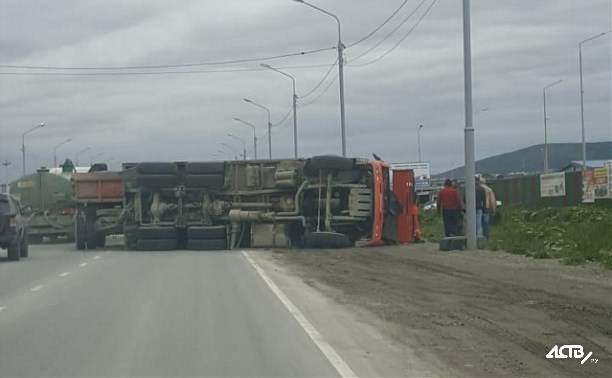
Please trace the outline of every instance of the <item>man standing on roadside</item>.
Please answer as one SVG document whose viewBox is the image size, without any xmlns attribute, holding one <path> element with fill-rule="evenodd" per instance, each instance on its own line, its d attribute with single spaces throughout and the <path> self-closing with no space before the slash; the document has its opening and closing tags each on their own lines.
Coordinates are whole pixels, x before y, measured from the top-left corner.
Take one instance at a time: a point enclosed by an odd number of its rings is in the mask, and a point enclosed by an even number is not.
<svg viewBox="0 0 612 378">
<path fill-rule="evenodd" d="M 486 195 L 486 208 L 483 213 L 482 224 L 482 228 L 484 237 L 488 240 L 490 233 L 490 225 L 491 217 L 495 214 L 496 210 L 496 198 L 494 192 L 490 187 L 486 185 L 486 181 L 484 177 L 480 177 L 480 183 L 485 191 Z"/>
<path fill-rule="evenodd" d="M 465 200 L 465 196 L 461 188 L 460 187 L 457 179 L 452 179 L 451 181 L 453 188 L 455 188 L 458 192 L 462 202 L 461 203 L 461 210 L 458 211 L 457 229 L 456 230 L 455 235 L 463 235 L 464 223 L 464 219 L 465 205 L 464 207 Z"/>
<path fill-rule="evenodd" d="M 486 191 L 480 183 L 479 177 L 475 177 L 475 181 L 476 213 L 476 235 L 479 237 L 483 237 L 483 215 L 486 210 Z"/>
<path fill-rule="evenodd" d="M 444 183 L 444 187 L 440 190 L 437 196 L 437 207 L 438 213 L 442 215 L 443 219 L 445 236 L 448 237 L 456 235 L 459 216 L 462 209 L 462 202 L 458 192 L 452 185 L 451 180 L 446 179 Z"/>
</svg>

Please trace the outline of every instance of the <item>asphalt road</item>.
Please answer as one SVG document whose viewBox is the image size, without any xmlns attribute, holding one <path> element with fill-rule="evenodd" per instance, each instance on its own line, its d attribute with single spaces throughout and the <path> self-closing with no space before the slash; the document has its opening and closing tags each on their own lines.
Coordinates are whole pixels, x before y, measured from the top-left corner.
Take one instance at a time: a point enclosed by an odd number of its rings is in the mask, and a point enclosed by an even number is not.
<svg viewBox="0 0 612 378">
<path fill-rule="evenodd" d="M 176 251 L 164 252 L 130 252 L 110 249 L 99 251 L 74 251 L 71 244 L 31 245 L 30 257 L 19 262 L 8 262 L 0 251 L 0 376 L 40 377 L 131 376 L 305 376 L 338 376 L 336 370 L 265 283 L 241 253 L 229 251 L 213 252 Z"/>
</svg>

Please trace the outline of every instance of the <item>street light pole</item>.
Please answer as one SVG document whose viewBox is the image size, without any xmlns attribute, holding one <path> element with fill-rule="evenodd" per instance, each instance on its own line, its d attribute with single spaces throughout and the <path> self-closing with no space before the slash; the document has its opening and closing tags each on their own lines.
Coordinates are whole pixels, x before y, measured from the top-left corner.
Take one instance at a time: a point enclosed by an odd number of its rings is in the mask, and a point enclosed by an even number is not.
<svg viewBox="0 0 612 378">
<path fill-rule="evenodd" d="M 470 0 L 463 0 L 463 44 L 464 66 L 464 95 L 465 117 L 464 139 L 465 169 L 466 201 L 466 242 L 468 250 L 477 248 L 476 222 L 475 173 L 475 158 L 474 135 L 473 119 L 472 90 L 471 53 L 471 36 L 470 13 Z"/>
<path fill-rule="evenodd" d="M 233 150 L 234 154 L 234 160 L 238 160 L 236 148 L 226 143 L 222 142 L 221 143 L 222 145 L 229 148 L 229 149 Z"/>
<path fill-rule="evenodd" d="M 338 48 L 337 46 L 338 54 L 339 80 L 340 102 L 341 124 L 342 150 L 342 156 L 346 158 L 346 144 L 345 121 L 344 91 L 343 60 L 343 53 L 344 47 L 342 43 L 341 36 L 341 27 L 339 18 L 333 14 L 325 10 L 306 2 L 302 0 L 293 0 L 300 3 L 301 3 L 319 11 L 328 15 L 332 17 L 336 20 L 338 29 Z"/>
<path fill-rule="evenodd" d="M 582 44 L 602 36 L 611 32 L 612 30 L 601 33 L 597 35 L 591 37 L 584 40 L 579 43 L 579 59 L 580 93 L 580 99 L 581 121 L 581 127 L 582 147 L 582 151 L 583 165 L 582 169 L 584 173 L 586 170 L 586 151 L 585 132 L 584 119 L 583 84 L 582 56 Z"/>
<path fill-rule="evenodd" d="M 25 150 L 25 135 L 37 129 L 45 126 L 45 123 L 40 123 L 40 124 L 28 130 L 24 133 L 22 135 L 22 171 L 24 177 L 26 173 Z"/>
<path fill-rule="evenodd" d="M 421 126 L 420 124 L 417 131 L 418 139 L 418 152 L 419 164 L 421 161 L 421 151 L 420 136 L 420 132 L 423 127 L 422 123 Z"/>
<path fill-rule="evenodd" d="M 271 131 L 271 125 L 272 127 L 271 121 L 270 110 L 264 106 L 257 103 L 247 98 L 242 99 L 248 103 L 250 103 L 266 111 L 267 112 L 267 116 L 268 122 L 267 121 L 268 127 L 268 134 L 269 154 L 269 159 L 272 159 L 272 152 Z"/>
<path fill-rule="evenodd" d="M 56 154 L 57 148 L 58 148 L 63 145 L 71 141 L 71 139 L 68 139 L 59 144 L 54 147 L 53 164 L 54 167 L 57 167 L 57 152 Z"/>
<path fill-rule="evenodd" d="M 293 87 L 292 106 L 293 112 L 294 136 L 294 156 L 297 160 L 298 156 L 298 147 L 297 124 L 297 103 L 296 86 L 296 82 L 294 77 L 284 72 L 270 66 L 266 64 L 262 63 L 261 66 L 277 72 L 291 79 Z"/>
<path fill-rule="evenodd" d="M 230 137 L 239 141 L 242 142 L 243 146 L 243 160 L 246 160 L 246 144 L 244 140 L 244 139 L 241 138 L 234 135 L 230 133 L 226 134 Z"/>
<path fill-rule="evenodd" d="M 89 151 L 91 148 L 92 147 L 88 147 L 78 152 L 77 153 L 75 157 L 75 167 L 78 167 L 79 165 L 79 155 L 80 155 L 85 152 Z"/>
<path fill-rule="evenodd" d="M 8 176 L 8 166 L 11 165 L 11 161 L 7 160 L 5 160 L 0 163 L 0 164 L 4 166 L 5 173 L 4 177 L 5 185 L 6 185 L 8 186 L 9 181 Z M 7 187 L 5 186 L 3 189 L 8 191 Z"/>
<path fill-rule="evenodd" d="M 564 80 L 560 79 L 555 82 L 548 85 L 543 88 L 543 103 L 544 125 L 544 138 L 545 136 L 544 145 L 544 173 L 548 173 L 549 167 L 548 160 L 548 156 L 547 133 L 547 124 L 546 101 L 546 89 L 547 89 L 562 82 Z"/>
<path fill-rule="evenodd" d="M 253 130 L 253 137 L 254 155 L 254 159 L 257 160 L 257 144 L 256 127 L 252 124 L 241 119 L 236 117 L 234 117 L 234 120 L 238 121 L 246 125 L 251 127 Z"/>
</svg>

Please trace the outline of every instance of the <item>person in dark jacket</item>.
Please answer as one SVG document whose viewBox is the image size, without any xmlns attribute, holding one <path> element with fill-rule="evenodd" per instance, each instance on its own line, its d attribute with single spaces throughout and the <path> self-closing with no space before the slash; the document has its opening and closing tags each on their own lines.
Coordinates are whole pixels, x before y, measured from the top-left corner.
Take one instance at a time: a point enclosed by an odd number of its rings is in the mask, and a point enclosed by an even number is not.
<svg viewBox="0 0 612 378">
<path fill-rule="evenodd" d="M 458 213 L 457 229 L 456 230 L 455 235 L 463 235 L 464 226 L 465 200 L 465 194 L 464 194 L 462 189 L 459 184 L 457 179 L 452 179 L 451 182 L 453 187 L 457 190 L 462 201 L 462 204 L 461 209 Z"/>
<path fill-rule="evenodd" d="M 483 230 L 483 213 L 487 210 L 486 203 L 486 192 L 484 188 L 480 183 L 479 177 L 476 177 L 475 191 L 476 201 L 476 235 L 479 237 L 484 237 Z"/>
<path fill-rule="evenodd" d="M 458 192 L 452 185 L 451 180 L 447 179 L 444 183 L 444 187 L 439 192 L 437 196 L 437 207 L 438 213 L 442 215 L 443 219 L 445 236 L 448 237 L 456 235 L 457 229 L 457 224 L 459 219 L 459 215 L 462 209 L 462 201 Z"/>
</svg>

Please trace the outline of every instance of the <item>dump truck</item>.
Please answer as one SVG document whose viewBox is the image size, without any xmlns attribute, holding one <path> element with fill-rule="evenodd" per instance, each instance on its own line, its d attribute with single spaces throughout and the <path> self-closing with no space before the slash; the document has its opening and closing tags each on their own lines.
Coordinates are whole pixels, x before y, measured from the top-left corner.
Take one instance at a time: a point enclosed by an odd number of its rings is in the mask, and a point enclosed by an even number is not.
<svg viewBox="0 0 612 378">
<path fill-rule="evenodd" d="M 122 218 L 125 248 L 141 250 L 169 250 L 177 248 L 195 250 L 216 250 L 240 248 L 273 248 L 308 247 L 336 248 L 363 244 L 378 245 L 387 242 L 412 242 L 414 235 L 413 217 L 414 175 L 411 170 L 397 171 L 391 188 L 389 165 L 382 161 L 334 156 L 316 156 L 306 159 L 295 159 L 195 162 L 144 162 L 124 165 L 121 173 L 123 185 L 123 211 Z"/>
<path fill-rule="evenodd" d="M 75 243 L 77 250 L 94 249 L 105 246 L 106 236 L 123 233 L 122 215 L 123 211 L 123 183 L 119 172 L 105 171 L 92 171 L 85 173 L 76 173 L 72 175 L 73 196 L 76 203 L 76 217 L 74 227 Z"/>
</svg>

